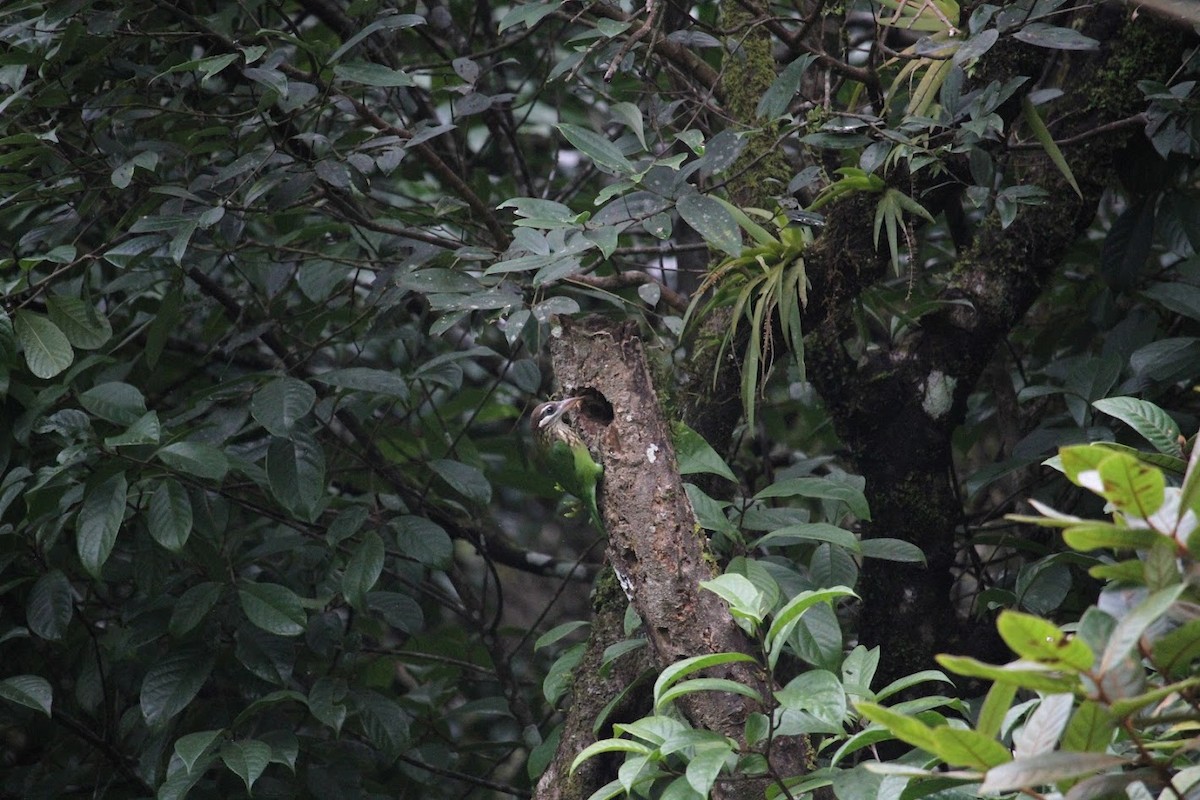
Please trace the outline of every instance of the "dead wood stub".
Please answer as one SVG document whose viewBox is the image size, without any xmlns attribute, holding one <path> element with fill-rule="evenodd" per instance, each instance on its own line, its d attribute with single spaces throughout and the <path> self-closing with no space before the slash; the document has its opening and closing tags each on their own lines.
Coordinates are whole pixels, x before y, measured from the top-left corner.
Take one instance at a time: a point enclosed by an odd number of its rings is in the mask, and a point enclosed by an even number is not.
<svg viewBox="0 0 1200 800">
<path fill-rule="evenodd" d="M 604 399 L 612 411 L 607 425 L 585 406 L 574 424 L 604 468 L 599 504 L 609 538 L 607 556 L 632 604 L 641 618 L 659 670 L 685 657 L 721 652 L 756 652 L 751 642 L 734 622 L 723 601 L 699 585 L 716 574 L 713 560 L 707 557 L 705 535 L 697 524 L 680 476 L 667 422 L 660 408 L 641 343 L 632 327 L 612 328 L 607 321 L 573 323 L 564 320 L 551 344 L 551 356 L 559 383 L 567 391 Z M 701 692 L 681 697 L 681 706 L 693 723 L 743 742 L 744 724 L 749 714 L 763 709 L 749 698 L 722 693 Z M 753 687 L 765 698 L 775 690 L 762 668 L 741 662 L 711 671 L 711 676 L 729 678 Z M 802 774 L 808 746 L 797 741 L 797 746 L 776 748 L 771 757 L 781 774 Z"/>
</svg>

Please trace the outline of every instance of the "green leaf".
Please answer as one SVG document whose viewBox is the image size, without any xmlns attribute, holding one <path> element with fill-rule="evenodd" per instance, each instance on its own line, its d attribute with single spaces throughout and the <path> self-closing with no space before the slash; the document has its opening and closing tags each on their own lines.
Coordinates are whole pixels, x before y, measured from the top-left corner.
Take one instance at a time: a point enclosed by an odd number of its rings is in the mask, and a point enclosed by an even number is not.
<svg viewBox="0 0 1200 800">
<path fill-rule="evenodd" d="M 48 379 L 60 373 L 69 367 L 73 361 L 74 355 L 69 341 L 60 328 L 47 318 L 24 309 L 17 309 L 13 315 L 13 325 L 17 338 L 23 349 L 26 361 L 31 372 L 38 378 Z"/>
<path fill-rule="evenodd" d="M 284 586 L 276 584 L 243 582 L 238 589 L 240 604 L 250 622 L 261 629 L 279 636 L 297 636 L 304 632 L 307 622 L 307 617 L 300 598 L 291 590 Z"/>
<path fill-rule="evenodd" d="M 611 109 L 614 119 L 623 123 L 632 130 L 643 150 L 648 149 L 644 131 L 644 122 L 642 112 L 635 104 L 628 102 L 620 102 L 613 105 Z"/>
<path fill-rule="evenodd" d="M 585 644 L 579 643 L 566 647 L 555 660 L 547 671 L 542 683 L 542 689 L 543 695 L 549 704 L 554 705 L 567 694 L 574 682 L 576 671 L 585 654 Z"/>
<path fill-rule="evenodd" d="M 690 787 L 702 797 L 708 797 L 711 790 L 716 780 L 732 751 L 732 745 L 728 743 L 723 743 L 715 747 L 711 746 L 698 749 L 691 757 L 685 769 L 685 776 Z"/>
<path fill-rule="evenodd" d="M 1074 484 L 1082 486 L 1080 476 L 1091 471 L 1098 470 L 1099 464 L 1111 455 L 1111 451 L 1097 445 L 1080 445 L 1060 448 L 1059 455 L 1064 473 Z"/>
<path fill-rule="evenodd" d="M 742 250 L 741 236 L 738 225 L 725 207 L 715 199 L 698 193 L 689 193 L 680 198 L 675 206 L 681 217 L 712 246 L 734 257 L 739 256 Z"/>
<path fill-rule="evenodd" d="M 1128 424 L 1161 453 L 1179 458 L 1184 456 L 1180 441 L 1181 432 L 1174 420 L 1155 404 L 1132 397 L 1113 397 L 1094 401 L 1093 407 Z"/>
<path fill-rule="evenodd" d="M 861 552 L 859 541 L 851 532 L 826 523 L 800 523 L 775 530 L 757 540 L 756 545 L 762 547 L 776 547 L 815 542 L 828 542 L 855 553 Z"/>
<path fill-rule="evenodd" d="M 396 543 L 400 554 L 428 567 L 438 569 L 448 566 L 453 552 L 453 545 L 449 536 L 441 526 L 426 518 L 415 516 L 403 516 L 389 523 L 396 532 Z"/>
<path fill-rule="evenodd" d="M 1146 597 L 1131 611 L 1121 616 L 1107 643 L 1098 668 L 1098 674 L 1103 675 L 1117 668 L 1118 664 L 1134 651 L 1142 635 L 1148 627 L 1160 619 L 1174 604 L 1186 587 L 1182 584 L 1177 584 L 1153 593 Z"/>
<path fill-rule="evenodd" d="M 316 391 L 305 382 L 291 377 L 282 377 L 274 380 L 255 392 L 251 404 L 251 412 L 255 419 L 274 436 L 281 437 L 289 435 L 298 421 L 304 418 L 312 409 L 316 399 Z"/>
<path fill-rule="evenodd" d="M 195 732 L 185 735 L 176 740 L 174 747 L 174 751 L 189 772 L 193 769 L 199 759 L 208 751 L 212 744 L 224 734 L 224 730 L 219 729 Z"/>
<path fill-rule="evenodd" d="M 1055 751 L 1017 759 L 988 770 L 984 781 L 979 790 L 982 794 L 997 794 L 1024 788 L 1033 788 L 1068 780 L 1126 764 L 1127 760 L 1121 757 L 1096 753 L 1078 753 Z"/>
<path fill-rule="evenodd" d="M 1135 558 L 1111 563 L 1100 563 L 1088 568 L 1088 575 L 1100 581 L 1140 585 L 1146 583 L 1145 564 L 1139 559 Z"/>
<path fill-rule="evenodd" d="M 315 521 L 324 505 L 326 490 L 324 450 L 314 436 L 304 429 L 296 429 L 289 438 L 273 437 L 268 448 L 266 470 L 271 492 L 279 503 L 298 517 L 307 521 Z"/>
<path fill-rule="evenodd" d="M 1160 381 L 1173 381 L 1192 378 L 1197 360 L 1200 356 L 1200 338 L 1192 337 L 1171 337 L 1164 339 L 1159 339 L 1137 349 L 1129 358 L 1129 364 L 1138 378 Z"/>
<path fill-rule="evenodd" d="M 812 716 L 826 727 L 826 732 L 840 734 L 846 721 L 848 707 L 846 693 L 838 677 L 831 672 L 821 669 L 815 669 L 804 673 L 791 680 L 780 690 L 776 692 L 776 698 L 782 707 L 790 711 L 797 712 Z"/>
<path fill-rule="evenodd" d="M 176 285 L 166 291 L 150 324 L 146 330 L 146 341 L 143 355 L 147 367 L 152 370 L 156 367 L 169 337 L 175 330 L 178 324 L 183 304 L 183 293 L 180 286 Z"/>
<path fill-rule="evenodd" d="M 707 730 L 688 728 L 684 728 L 668 733 L 660 743 L 658 749 L 659 754 L 664 756 L 693 749 L 697 751 L 704 749 L 725 748 L 730 744 L 729 739 L 721 734 Z"/>
<path fill-rule="evenodd" d="M 380 614 L 386 623 L 405 633 L 411 634 L 420 632 L 424 626 L 424 619 L 421 607 L 412 597 L 397 592 L 379 591 L 368 592 L 367 601 L 370 608 Z"/>
<path fill-rule="evenodd" d="M 153 172 L 159 161 L 158 153 L 151 151 L 144 151 L 129 159 L 112 171 L 110 179 L 113 186 L 119 189 L 126 189 L 132 181 L 135 170 L 139 166 L 146 170 Z"/>
<path fill-rule="evenodd" d="M 1002 666 L 990 665 L 968 657 L 941 654 L 935 657 L 939 664 L 954 673 L 968 677 L 981 678 L 1012 684 L 1020 688 L 1051 693 L 1060 693 L 1073 691 L 1079 684 L 1077 677 L 1064 675 L 1054 668 L 1030 662 L 1018 661 Z"/>
<path fill-rule="evenodd" d="M 747 578 L 741 574 L 727 573 L 710 580 L 700 582 L 700 587 L 716 594 L 728 603 L 734 616 L 752 620 L 756 625 L 762 621 L 770 606 L 767 596 Z"/>
<path fill-rule="evenodd" d="M 221 482 L 228 470 L 228 459 L 221 450 L 207 443 L 188 441 L 180 441 L 159 449 L 155 455 L 168 467 L 195 477 Z"/>
<path fill-rule="evenodd" d="M 374 587 L 382 572 L 384 565 L 385 551 L 382 539 L 374 531 L 368 531 L 348 562 L 342 578 L 342 592 L 354 608 L 361 612 L 367 608 L 367 592 Z"/>
<path fill-rule="evenodd" d="M 102 567 L 107 560 L 115 544 L 126 509 L 127 483 L 124 473 L 118 473 L 92 486 L 86 493 L 76 523 L 76 537 L 77 551 L 84 568 L 95 578 L 99 579 Z"/>
<path fill-rule="evenodd" d="M 994 737 L 998 735 L 1001 729 L 1004 719 L 1010 708 L 1018 688 L 1014 683 L 994 682 L 990 688 L 980 709 L 976 730 L 985 736 Z"/>
<path fill-rule="evenodd" d="M 53 696 L 53 691 L 49 682 L 38 676 L 25 674 L 10 677 L 0 681 L 0 698 L 19 705 L 41 712 L 50 718 Z"/>
<path fill-rule="evenodd" d="M 471 465 L 447 459 L 439 459 L 430 462 L 430 468 L 453 489 L 474 504 L 484 506 L 491 502 L 492 495 L 492 486 L 482 471 Z"/>
<path fill-rule="evenodd" d="M 717 452 L 697 433 L 681 421 L 673 421 L 672 426 L 672 436 L 678 461 L 679 475 L 709 473 L 718 475 L 736 483 L 737 478 Z"/>
<path fill-rule="evenodd" d="M 852 590 L 844 586 L 838 586 L 814 591 L 802 591 L 790 600 L 775 616 L 764 640 L 764 644 L 769 652 L 769 666 L 773 669 L 782 651 L 783 646 L 803 614 L 810 608 L 820 603 L 827 603 L 831 605 L 840 597 L 858 597 Z"/>
<path fill-rule="evenodd" d="M 79 298 L 61 295 L 47 295 L 46 302 L 49 319 L 60 329 L 75 348 L 86 350 L 94 350 L 104 345 L 112 337 L 112 329 L 108 320 L 93 307 Z"/>
<path fill-rule="evenodd" d="M 679 697 L 688 694 L 703 691 L 723 692 L 742 695 L 759 702 L 763 701 L 761 695 L 753 688 L 732 680 L 712 678 L 699 678 L 684 681 L 677 683 L 662 693 L 657 702 L 656 709 L 659 709 Z"/>
<path fill-rule="evenodd" d="M 536 652 L 562 639 L 576 631 L 590 626 L 589 622 L 581 620 L 577 620 L 560 624 L 544 634 L 538 637 L 534 644 L 534 651 Z"/>
<path fill-rule="evenodd" d="M 1169 310 L 1195 320 L 1200 320 L 1200 288 L 1189 284 L 1178 282 L 1156 283 L 1141 291 L 1143 295 L 1161 304 Z"/>
<path fill-rule="evenodd" d="M 1103 752 L 1108 748 L 1117 726 L 1117 719 L 1102 706 L 1093 700 L 1085 700 L 1075 711 L 1068 723 L 1062 739 L 1061 749 L 1068 751 L 1085 752 Z"/>
<path fill-rule="evenodd" d="M 193 521 L 193 513 L 191 503 L 186 491 L 178 482 L 170 478 L 164 478 L 159 483 L 151 497 L 147 517 L 148 529 L 153 539 L 171 552 L 180 552 L 186 544 L 191 532 Z"/>
<path fill-rule="evenodd" d="M 346 687 L 343 680 L 326 677 L 321 677 L 314 682 L 307 699 L 310 711 L 316 719 L 333 730 L 335 734 L 339 733 L 347 715 L 347 710 L 343 702 L 346 695 Z"/>
<path fill-rule="evenodd" d="M 922 670 L 896 679 L 875 694 L 875 700 L 880 701 L 918 685 L 931 682 L 939 682 L 953 685 L 952 681 L 940 670 Z"/>
<path fill-rule="evenodd" d="M 926 563 L 925 555 L 919 546 L 904 540 L 884 537 L 882 538 L 864 538 L 859 541 L 860 554 L 866 558 L 874 558 L 905 563 Z"/>
<path fill-rule="evenodd" d="M 697 519 L 698 524 L 705 529 L 723 534 L 736 540 L 740 535 L 738 529 L 729 521 L 724 512 L 725 504 L 710 497 L 695 485 L 688 483 L 684 483 L 685 490 Z"/>
<path fill-rule="evenodd" d="M 1102 494 L 1111 504 L 1124 513 L 1147 519 L 1163 504 L 1165 481 L 1162 471 L 1122 453 L 1115 453 L 1101 462 L 1098 469 L 1103 486 Z"/>
<path fill-rule="evenodd" d="M 1026 94 L 1022 99 L 1022 108 L 1025 119 L 1035 137 L 1042 146 L 1051 160 L 1080 199 L 1083 197 L 1072 171 L 1057 144 L 1038 113 L 1030 94 Z"/>
<path fill-rule="evenodd" d="M 845 503 L 850 512 L 860 519 L 867 521 L 871 520 L 869 506 L 862 490 L 829 478 L 813 477 L 801 477 L 781 481 L 777 481 L 755 495 L 755 499 L 798 496 L 836 500 Z"/>
<path fill-rule="evenodd" d="M 596 165 L 624 175 L 631 175 L 636 171 L 634 167 L 625 157 L 619 148 L 606 138 L 588 129 L 562 122 L 556 126 L 566 139 L 582 153 L 590 158 Z"/>
<path fill-rule="evenodd" d="M 366 26 L 358 30 L 341 44 L 329 57 L 328 63 L 332 64 L 340 59 L 343 55 L 351 50 L 366 38 L 377 32 L 408 28 L 425 24 L 426 20 L 423 16 L 415 14 L 389 14 L 385 13 Z"/>
<path fill-rule="evenodd" d="M 1068 528 L 1063 531 L 1064 542 L 1073 549 L 1084 552 L 1099 549 L 1150 549 L 1164 536 L 1152 530 L 1127 528 L 1101 522 L 1097 522 Z"/>
<path fill-rule="evenodd" d="M 618 752 L 645 754 L 652 752 L 651 748 L 639 742 L 623 739 L 611 738 L 598 741 L 585 748 L 576 756 L 571 765 L 569 772 L 572 775 L 579 765 L 591 758 L 600 754 Z M 617 783 L 617 790 L 619 794 L 622 788 Z M 593 800 L 597 797 L 595 792 L 589 800 Z M 607 797 L 616 797 L 614 794 Z"/>
<path fill-rule="evenodd" d="M 1153 662 L 1157 668 L 1172 678 L 1184 677 L 1188 673 L 1192 665 L 1200 656 L 1200 619 L 1192 619 L 1156 640 L 1153 645 Z"/>
<path fill-rule="evenodd" d="M 803 76 L 808 67 L 816 60 L 816 56 L 806 53 L 795 59 L 783 69 L 760 99 L 754 116 L 768 120 L 774 120 L 784 115 L 792 99 L 799 90 Z"/>
<path fill-rule="evenodd" d="M 262 775 L 271 759 L 271 748 L 263 742 L 252 739 L 226 742 L 221 749 L 221 759 L 229 769 L 243 779 L 248 794 L 252 793 L 253 784 Z"/>
<path fill-rule="evenodd" d="M 178 598 L 174 605 L 168 627 L 171 636 L 177 639 L 183 638 L 200 624 L 220 599 L 222 591 L 221 585 L 214 582 L 203 582 L 191 587 Z"/>
<path fill-rule="evenodd" d="M 884 727 L 900 740 L 931 753 L 935 753 L 937 745 L 933 729 L 919 720 L 880 705 L 863 701 L 855 703 L 855 707 L 864 718 Z"/>
<path fill-rule="evenodd" d="M 744 662 L 754 662 L 754 658 L 748 654 L 737 652 L 724 652 L 691 657 L 672 664 L 661 671 L 655 683 L 654 690 L 655 707 L 658 707 L 666 690 L 689 674 L 705 669 L 729 663 Z"/>
<path fill-rule="evenodd" d="M 334 75 L 336 79 L 358 84 L 377 87 L 409 87 L 414 85 L 412 78 L 401 70 L 392 68 L 379 64 L 360 62 L 334 65 Z"/>
<path fill-rule="evenodd" d="M 280 764 L 291 770 L 294 775 L 296 771 L 296 764 L 300 754 L 300 744 L 297 735 L 289 730 L 276 730 L 263 733 L 260 739 L 271 747 L 271 762 Z M 296 699 L 303 701 L 303 695 L 289 692 L 289 695 L 296 695 Z"/>
<path fill-rule="evenodd" d="M 1020 607 L 1034 614 L 1046 615 L 1056 611 L 1069 592 L 1072 583 L 1071 570 L 1064 564 L 1049 559 L 1024 565 L 1019 569 L 1015 588 L 1016 598 Z"/>
<path fill-rule="evenodd" d="M 161 426 L 156 412 L 150 411 L 137 418 L 123 433 L 105 438 L 105 445 L 109 447 L 148 445 L 157 445 L 161 438 Z"/>
<path fill-rule="evenodd" d="M 355 697 L 355 704 L 363 730 L 371 742 L 382 751 L 384 755 L 393 759 L 403 750 L 408 738 L 409 725 L 407 716 L 401 706 L 393 700 L 379 693 L 373 691 L 359 692 Z"/>
<path fill-rule="evenodd" d="M 1118 719 L 1125 719 L 1149 706 L 1182 693 L 1189 692 L 1200 685 L 1200 676 L 1192 676 L 1184 680 L 1162 686 L 1137 694 L 1112 700 L 1109 709 L 1110 713 Z M 1133 662 L 1131 659 L 1128 663 L 1132 666 Z M 1126 685 L 1132 686 L 1132 682 Z"/>
<path fill-rule="evenodd" d="M 1088 671 L 1096 658 L 1090 647 L 1079 637 L 1070 637 L 1052 623 L 1039 617 L 1015 611 L 1006 610 L 1001 612 L 996 624 L 998 632 L 1005 642 L 1019 657 L 1049 665 L 1059 666 L 1081 672 Z"/>
<path fill-rule="evenodd" d="M 540 20 L 556 11 L 562 4 L 561 0 L 557 2 L 535 3 L 529 3 L 522 5 L 513 5 L 498 24 L 498 33 L 502 33 L 509 28 L 522 24 L 526 25 L 531 31 Z"/>
<path fill-rule="evenodd" d="M 145 400 L 141 392 L 135 387 L 129 384 L 120 382 L 108 382 L 96 386 L 80 395 L 80 404 L 88 411 L 106 421 L 125 426 L 132 425 L 147 413 Z"/>
<path fill-rule="evenodd" d="M 387 371 L 369 368 L 358 367 L 334 370 L 313 376 L 315 381 L 341 388 L 374 393 L 403 399 L 408 397 L 408 385 L 401 376 Z"/>
<path fill-rule="evenodd" d="M 1060 50 L 1095 50 L 1099 48 L 1099 42 L 1071 28 L 1060 27 L 1038 22 L 1034 22 L 1026 25 L 1013 34 L 1014 38 L 1029 44 L 1041 47 Z"/>
<path fill-rule="evenodd" d="M 148 725 L 156 728 L 176 716 L 189 705 L 207 681 L 215 661 L 215 654 L 207 648 L 189 648 L 168 653 L 154 661 L 149 668 L 142 682 L 139 701 L 143 717 Z"/>
<path fill-rule="evenodd" d="M 238 60 L 240 54 L 232 53 L 191 60 L 173 66 L 155 76 L 156 79 L 172 73 L 197 70 L 203 74 L 202 83 L 223 70 Z"/>
<path fill-rule="evenodd" d="M 959 729 L 947 727 L 933 728 L 934 753 L 948 764 L 983 770 L 1011 761 L 1012 755 L 1007 747 L 992 737 L 970 729 Z"/>
<path fill-rule="evenodd" d="M 1117 290 L 1127 290 L 1135 286 L 1150 255 L 1155 224 L 1156 196 L 1149 196 L 1131 204 L 1114 221 L 1102 246 L 1098 272 L 1108 285 Z M 1135 372 L 1140 372 L 1138 360 L 1150 360 L 1146 353 L 1140 356 L 1136 354 L 1130 359 Z M 1166 348 L 1165 340 L 1159 340 L 1150 345 L 1155 348 Z M 1156 366 L 1155 370 L 1162 370 L 1163 366 Z"/>
<path fill-rule="evenodd" d="M 74 610 L 71 583 L 60 570 L 55 569 L 42 575 L 34 584 L 26 602 L 26 615 L 31 632 L 44 639 L 55 641 L 60 640 L 65 634 L 70 624 Z"/>
</svg>

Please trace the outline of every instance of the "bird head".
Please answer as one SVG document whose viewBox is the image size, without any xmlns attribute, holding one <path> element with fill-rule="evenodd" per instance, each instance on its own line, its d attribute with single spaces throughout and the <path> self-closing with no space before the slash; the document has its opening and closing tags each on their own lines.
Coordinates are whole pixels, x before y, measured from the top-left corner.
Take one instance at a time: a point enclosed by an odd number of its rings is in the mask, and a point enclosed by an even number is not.
<svg viewBox="0 0 1200 800">
<path fill-rule="evenodd" d="M 536 406 L 532 414 L 532 424 L 535 429 L 544 431 L 561 420 L 564 414 L 580 405 L 583 401 L 583 396 L 574 396 L 555 401 L 549 401 Z"/>
</svg>

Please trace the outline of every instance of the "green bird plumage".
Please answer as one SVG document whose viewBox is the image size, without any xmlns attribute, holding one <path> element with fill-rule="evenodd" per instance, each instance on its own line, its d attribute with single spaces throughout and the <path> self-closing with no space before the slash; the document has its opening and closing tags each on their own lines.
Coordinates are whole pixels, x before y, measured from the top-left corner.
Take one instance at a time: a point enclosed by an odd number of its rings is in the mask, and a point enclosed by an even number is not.
<svg viewBox="0 0 1200 800">
<path fill-rule="evenodd" d="M 534 409 L 531 420 L 531 426 L 538 448 L 540 460 L 562 490 L 574 496 L 584 503 L 593 524 L 601 531 L 605 530 L 597 505 L 597 485 L 604 468 L 593 459 L 584 442 L 563 420 L 564 414 L 579 406 L 583 401 L 583 397 L 577 396 L 540 404 Z"/>
</svg>

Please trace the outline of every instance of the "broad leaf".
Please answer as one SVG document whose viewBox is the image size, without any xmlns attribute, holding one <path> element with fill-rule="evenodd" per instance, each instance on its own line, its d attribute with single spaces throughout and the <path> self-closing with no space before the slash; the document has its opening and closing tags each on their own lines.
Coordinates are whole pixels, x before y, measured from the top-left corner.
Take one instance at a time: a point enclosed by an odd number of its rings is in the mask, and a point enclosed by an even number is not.
<svg viewBox="0 0 1200 800">
<path fill-rule="evenodd" d="M 279 437 L 287 436 L 293 429 L 298 421 L 307 415 L 315 403 L 316 393 L 307 383 L 290 377 L 283 377 L 273 380 L 254 394 L 251 405 L 251 411 L 256 420 L 273 435 Z"/>
<path fill-rule="evenodd" d="M 372 530 L 366 534 L 348 562 L 342 578 L 342 590 L 346 597 L 357 610 L 365 610 L 367 603 L 367 592 L 374 587 L 383 570 L 385 554 L 383 540 Z"/>
<path fill-rule="evenodd" d="M 681 217 L 712 246 L 734 257 L 740 255 L 742 246 L 739 227 L 731 215 L 719 201 L 701 194 L 689 193 L 678 199 L 676 207 Z"/>
<path fill-rule="evenodd" d="M 282 506 L 304 520 L 313 521 L 323 507 L 327 489 L 325 475 L 325 460 L 324 451 L 317 439 L 305 430 L 298 429 L 288 438 L 276 437 L 271 440 L 267 455 L 266 471 L 272 493 Z"/>
<path fill-rule="evenodd" d="M 124 473 L 118 473 L 88 488 L 76 522 L 76 542 L 78 554 L 85 569 L 95 578 L 100 578 L 101 571 L 115 544 L 126 511 L 127 483 Z"/>
<path fill-rule="evenodd" d="M 48 718 L 51 714 L 51 709 L 53 698 L 53 691 L 50 683 L 43 678 L 33 675 L 17 675 L 0 681 L 0 699 L 44 713 Z"/>
<path fill-rule="evenodd" d="M 283 585 L 264 583 L 242 583 L 238 590 L 241 606 L 248 619 L 256 626 L 270 633 L 281 636 L 295 636 L 304 632 L 308 620 L 300 599 L 293 591 Z"/>
<path fill-rule="evenodd" d="M 47 379 L 59 374 L 70 366 L 74 359 L 74 354 L 68 339 L 61 329 L 48 318 L 20 308 L 13 314 L 13 324 L 16 335 L 24 351 L 25 358 L 31 372 L 39 378 Z"/>
<path fill-rule="evenodd" d="M 28 596 L 26 613 L 30 630 L 36 635 L 49 640 L 60 640 L 65 634 L 72 619 L 74 609 L 71 583 L 64 574 L 57 569 L 46 573 L 37 580 Z"/>
<path fill-rule="evenodd" d="M 166 478 L 159 482 L 151 498 L 147 518 L 150 534 L 160 545 L 173 552 L 179 552 L 186 544 L 192 529 L 193 513 L 191 502 L 184 487 L 173 479 Z"/>
<path fill-rule="evenodd" d="M 1129 425 L 1155 447 L 1159 452 L 1176 457 L 1182 457 L 1181 432 L 1175 421 L 1160 408 L 1152 403 L 1132 397 L 1113 397 L 1095 401 L 1092 405 L 1100 411 L 1115 417 Z"/>
<path fill-rule="evenodd" d="M 243 779 L 248 794 L 252 793 L 253 785 L 265 770 L 271 759 L 271 747 L 264 743 L 253 739 L 246 739 L 226 743 L 221 749 L 221 758 L 229 769 Z"/>
<path fill-rule="evenodd" d="M 144 719 L 149 726 L 158 727 L 184 710 L 193 700 L 208 679 L 214 664 L 215 654 L 206 649 L 189 649 L 172 652 L 157 660 L 150 666 L 142 683 L 139 702 Z"/>
<path fill-rule="evenodd" d="M 221 482 L 228 470 L 228 459 L 222 451 L 212 445 L 200 442 L 180 441 L 166 446 L 157 451 L 157 457 L 170 468 L 194 477 Z"/>
</svg>

